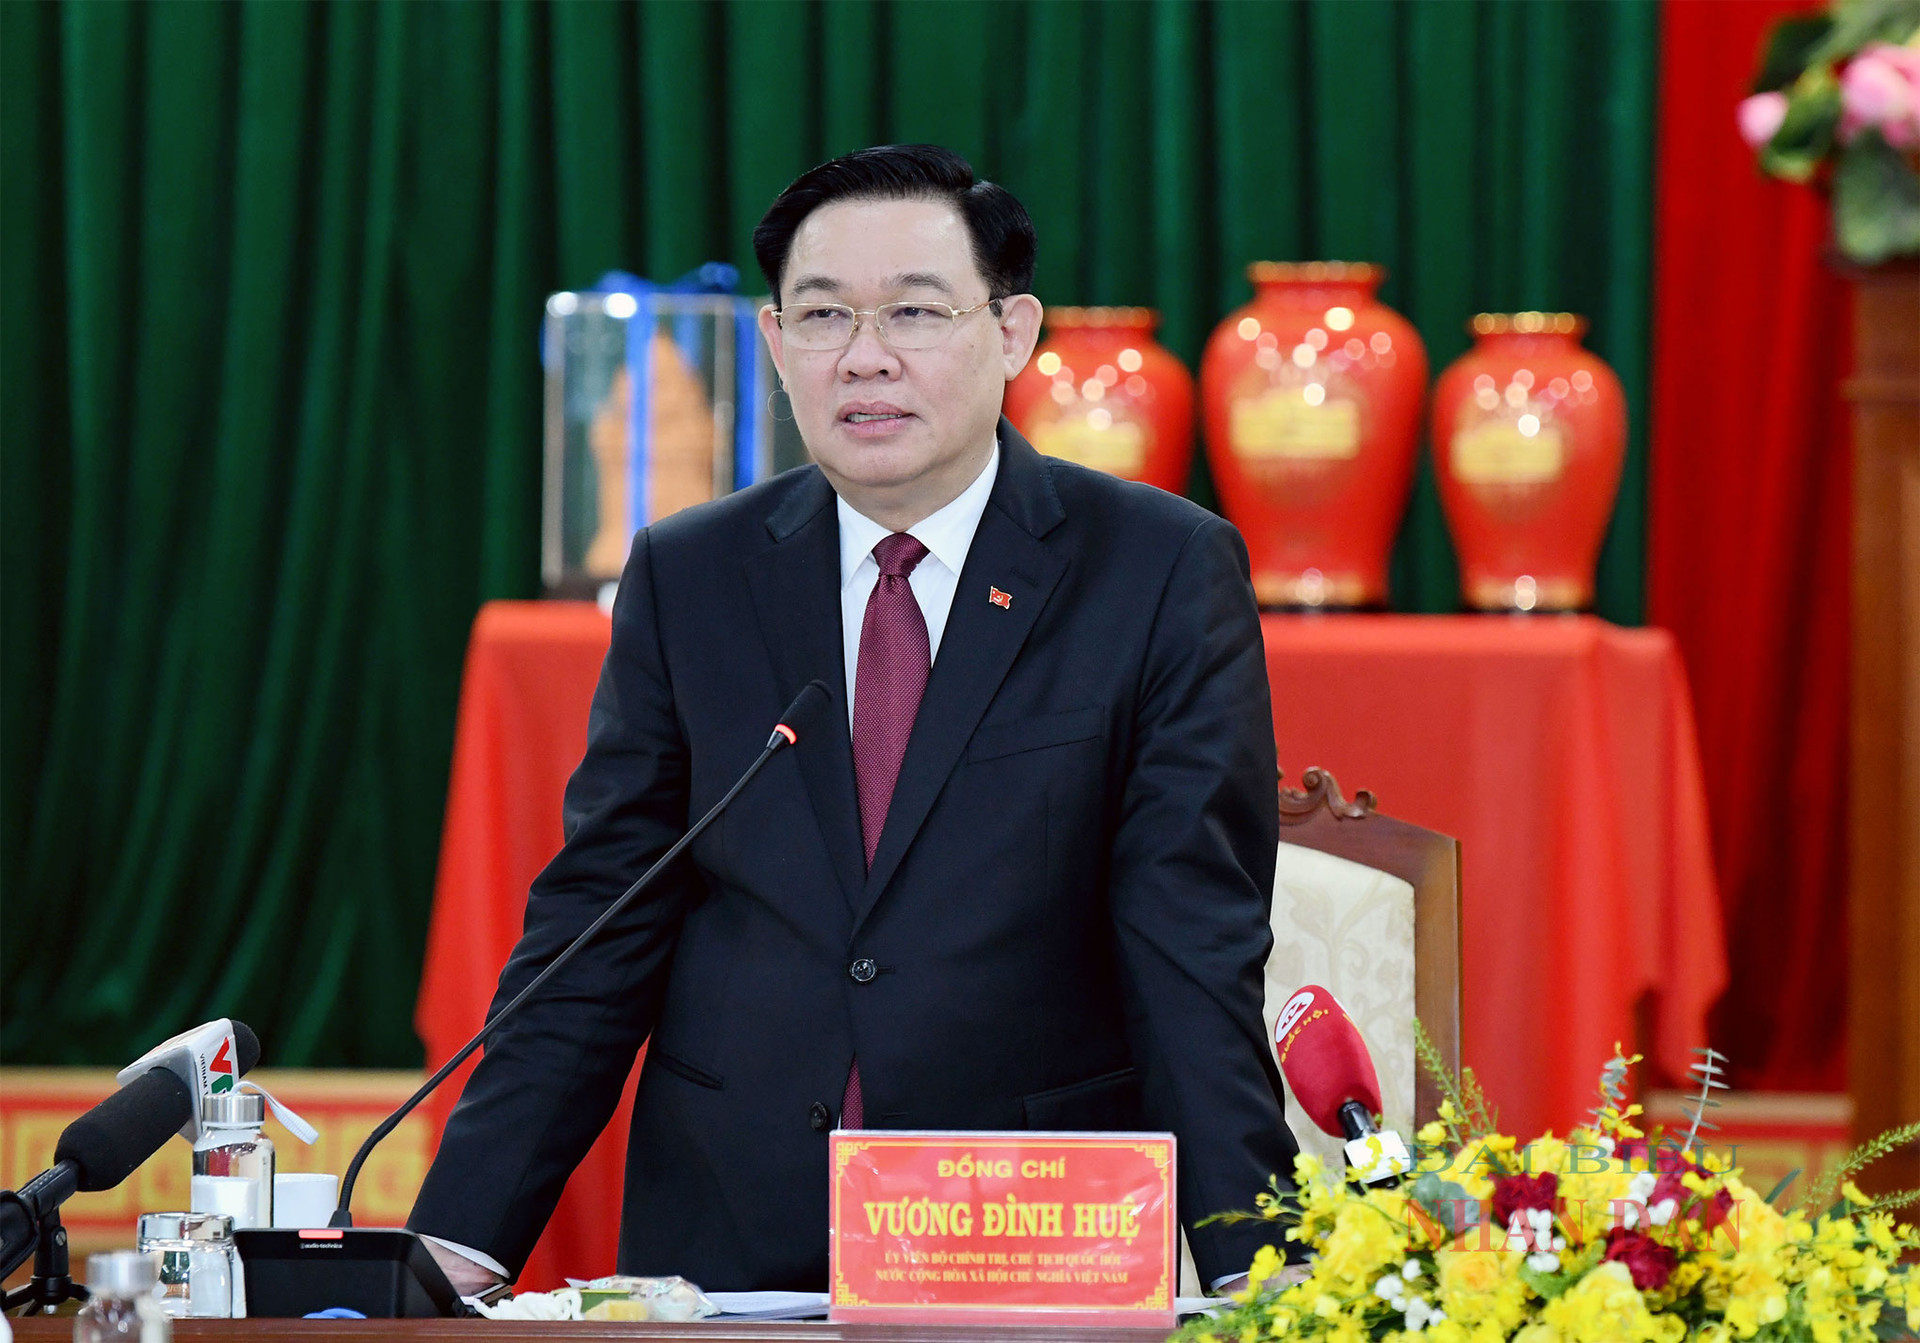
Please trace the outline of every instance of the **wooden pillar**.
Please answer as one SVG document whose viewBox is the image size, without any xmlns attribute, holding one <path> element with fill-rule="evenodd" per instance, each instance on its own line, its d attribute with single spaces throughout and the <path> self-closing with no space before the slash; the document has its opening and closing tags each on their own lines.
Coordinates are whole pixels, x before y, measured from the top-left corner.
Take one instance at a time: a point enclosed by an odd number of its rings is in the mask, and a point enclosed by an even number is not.
<svg viewBox="0 0 1920 1343">
<path fill-rule="evenodd" d="M 1857 1141 L 1920 1118 L 1920 267 L 1908 262 L 1855 275 L 1855 371 L 1844 391 L 1851 404 L 1855 474 L 1853 487 L 1850 856 L 1849 1068 Z M 1860 1183 L 1876 1193 L 1920 1186 L 1919 1143 L 1872 1167 Z"/>
</svg>

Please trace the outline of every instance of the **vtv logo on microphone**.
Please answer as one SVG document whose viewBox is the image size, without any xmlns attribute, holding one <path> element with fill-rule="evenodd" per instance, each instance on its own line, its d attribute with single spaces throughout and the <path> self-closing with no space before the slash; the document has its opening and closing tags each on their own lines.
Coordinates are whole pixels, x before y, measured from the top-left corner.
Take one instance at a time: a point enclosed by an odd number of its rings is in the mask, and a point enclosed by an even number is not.
<svg viewBox="0 0 1920 1343">
<path fill-rule="evenodd" d="M 233 1090 L 235 1084 L 234 1043 L 231 1034 L 221 1038 L 218 1050 L 207 1066 L 209 1094 L 219 1094 Z"/>
</svg>

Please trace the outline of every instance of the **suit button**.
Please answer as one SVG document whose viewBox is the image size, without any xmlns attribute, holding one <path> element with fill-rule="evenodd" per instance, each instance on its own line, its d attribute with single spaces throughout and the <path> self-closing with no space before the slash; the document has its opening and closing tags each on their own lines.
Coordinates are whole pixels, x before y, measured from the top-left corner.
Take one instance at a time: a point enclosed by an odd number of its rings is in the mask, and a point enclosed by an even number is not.
<svg viewBox="0 0 1920 1343">
<path fill-rule="evenodd" d="M 868 958 L 861 958 L 853 962 L 849 967 L 849 975 L 855 982 L 863 984 L 875 979 L 877 968 L 874 961 Z"/>
<path fill-rule="evenodd" d="M 827 1105 L 817 1101 L 811 1105 L 809 1112 L 809 1123 L 812 1129 L 817 1132 L 825 1132 L 829 1129 L 831 1116 Z"/>
</svg>

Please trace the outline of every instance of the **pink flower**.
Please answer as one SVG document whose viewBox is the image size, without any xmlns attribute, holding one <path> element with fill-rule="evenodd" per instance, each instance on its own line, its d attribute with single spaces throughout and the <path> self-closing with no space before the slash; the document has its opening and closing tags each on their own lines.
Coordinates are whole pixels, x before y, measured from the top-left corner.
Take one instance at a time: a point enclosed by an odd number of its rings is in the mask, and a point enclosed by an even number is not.
<svg viewBox="0 0 1920 1343">
<path fill-rule="evenodd" d="M 1752 148 L 1759 149 L 1770 141 L 1784 121 L 1789 101 L 1783 92 L 1773 91 L 1753 95 L 1745 99 L 1737 107 L 1737 122 L 1742 139 Z"/>
<path fill-rule="evenodd" d="M 1841 142 L 1850 142 L 1869 127 L 1878 129 L 1890 145 L 1903 150 L 1920 144 L 1920 53 L 1882 43 L 1863 48 L 1844 68 L 1840 75 L 1842 110 L 1838 131 Z"/>
</svg>

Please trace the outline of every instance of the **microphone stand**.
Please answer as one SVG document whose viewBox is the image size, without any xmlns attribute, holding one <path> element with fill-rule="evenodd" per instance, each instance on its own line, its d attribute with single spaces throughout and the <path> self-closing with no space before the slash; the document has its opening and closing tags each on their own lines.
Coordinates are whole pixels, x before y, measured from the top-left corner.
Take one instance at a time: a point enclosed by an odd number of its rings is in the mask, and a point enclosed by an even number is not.
<svg viewBox="0 0 1920 1343">
<path fill-rule="evenodd" d="M 38 1224 L 34 1255 L 34 1270 L 29 1282 L 5 1296 L 0 1311 L 10 1311 L 24 1305 L 21 1315 L 51 1314 L 56 1307 L 68 1301 L 85 1301 L 90 1294 L 86 1285 L 71 1280 L 70 1271 L 68 1236 L 56 1207 L 47 1213 Z"/>
<path fill-rule="evenodd" d="M 338 1206 L 328 1222 L 331 1228 L 352 1228 L 350 1201 L 359 1172 L 374 1146 L 388 1134 L 469 1057 L 484 1044 L 497 1028 L 626 906 L 653 878 L 679 856 L 724 810 L 775 754 L 798 741 L 794 730 L 783 720 L 773 731 L 761 753 L 723 797 L 614 902 L 547 965 L 521 992 L 489 1018 L 478 1032 L 397 1109 L 371 1132 L 354 1156 L 342 1180 Z M 803 689 L 782 718 L 789 720 L 801 719 L 815 706 L 807 701 L 826 701 L 828 691 L 816 680 Z"/>
</svg>

